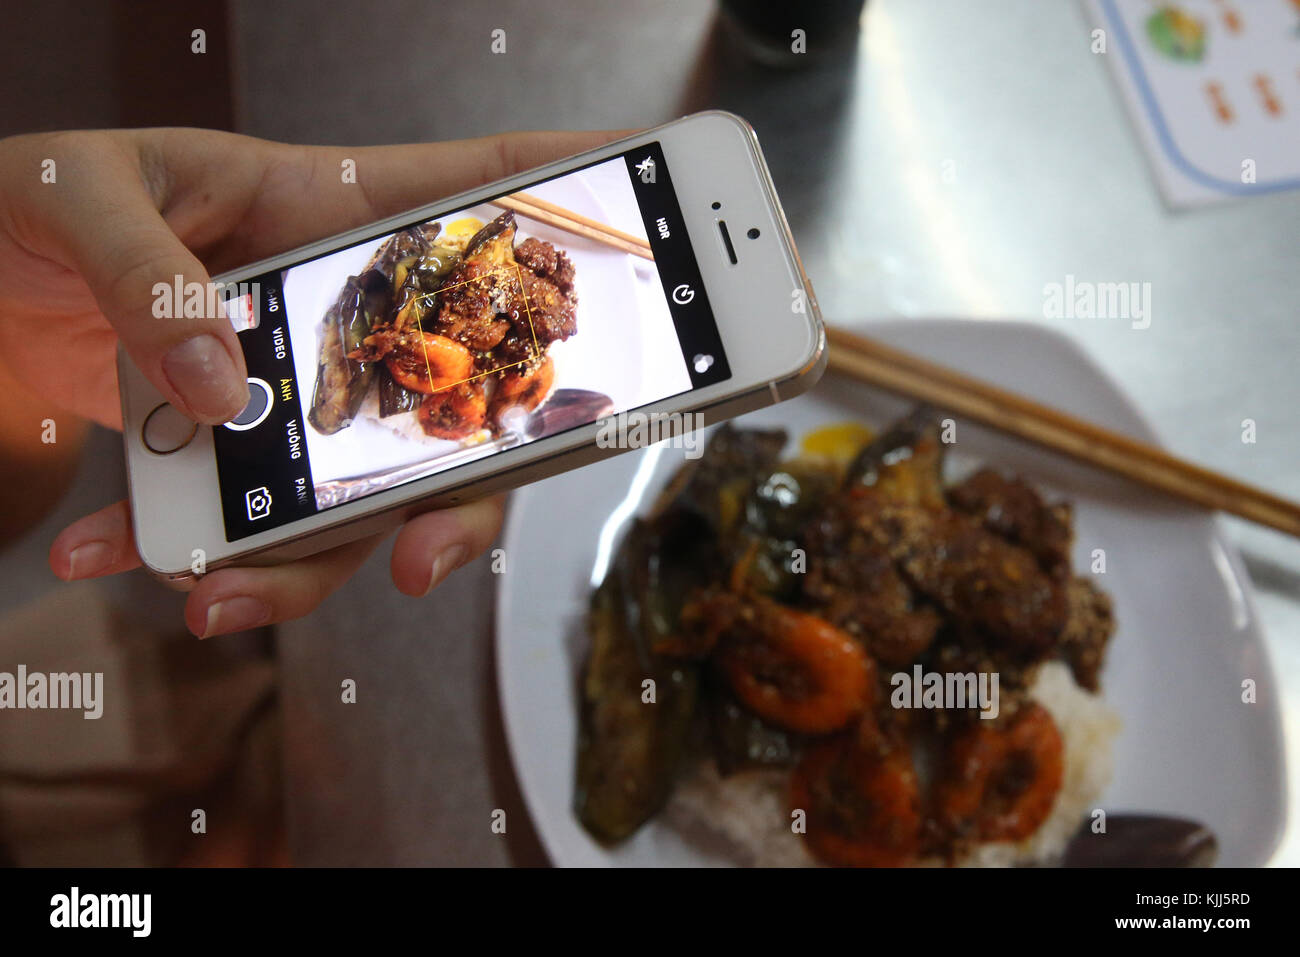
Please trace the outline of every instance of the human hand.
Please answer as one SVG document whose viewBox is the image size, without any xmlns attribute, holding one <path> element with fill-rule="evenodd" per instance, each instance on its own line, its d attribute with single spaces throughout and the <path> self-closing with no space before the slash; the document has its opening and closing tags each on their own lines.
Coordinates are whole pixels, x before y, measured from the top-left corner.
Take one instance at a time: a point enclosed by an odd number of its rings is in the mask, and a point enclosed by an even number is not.
<svg viewBox="0 0 1300 957">
<path fill-rule="evenodd" d="M 155 129 L 36 134 L 0 140 L 0 352 L 13 374 L 40 396 L 80 416 L 121 429 L 115 354 L 119 341 L 139 369 L 173 405 L 202 424 L 229 421 L 247 402 L 246 372 L 236 333 L 224 317 L 158 320 L 153 315 L 154 283 L 208 283 L 209 276 L 607 142 L 618 133 L 520 133 L 436 144 L 359 148 L 293 146 L 208 130 Z M 201 638 L 304 616 L 351 576 L 384 538 L 378 535 L 276 567 L 219 569 L 203 577 L 188 596 L 185 615 L 189 628 Z M 500 498 L 416 516 L 398 532 L 391 559 L 392 581 L 406 595 L 423 595 L 447 574 L 488 547 L 500 527 L 502 506 Z M 119 502 L 74 523 L 57 536 L 49 552 L 50 568 L 67 581 L 111 574 L 139 566 L 127 502 Z M 344 159 L 356 161 L 356 183 L 345 183 L 340 174 Z M 53 183 L 42 180 L 52 161 Z"/>
</svg>

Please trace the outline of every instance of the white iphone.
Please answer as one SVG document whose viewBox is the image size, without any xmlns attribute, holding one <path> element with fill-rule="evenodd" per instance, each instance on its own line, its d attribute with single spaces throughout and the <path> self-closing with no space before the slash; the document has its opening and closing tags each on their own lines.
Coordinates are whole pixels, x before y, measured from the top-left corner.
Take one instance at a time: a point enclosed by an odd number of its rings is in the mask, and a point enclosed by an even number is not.
<svg viewBox="0 0 1300 957">
<path fill-rule="evenodd" d="M 247 360 L 250 402 L 239 416 L 219 427 L 196 426 L 178 414 L 124 356 L 119 362 L 126 452 L 136 544 L 147 568 L 179 588 L 218 566 L 280 563 L 390 528 L 421 511 L 463 503 L 796 395 L 813 385 L 826 365 L 821 319 L 752 128 L 733 114 L 708 111 L 214 278 Z"/>
</svg>

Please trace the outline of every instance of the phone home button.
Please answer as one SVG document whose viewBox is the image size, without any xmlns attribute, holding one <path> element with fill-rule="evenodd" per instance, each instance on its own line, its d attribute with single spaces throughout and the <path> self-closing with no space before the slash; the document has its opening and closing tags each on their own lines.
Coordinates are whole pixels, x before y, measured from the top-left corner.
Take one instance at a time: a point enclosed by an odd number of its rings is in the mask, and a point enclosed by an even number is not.
<svg viewBox="0 0 1300 957">
<path fill-rule="evenodd" d="M 142 427 L 142 440 L 145 447 L 155 454 L 165 455 L 173 453 L 185 447 L 193 438 L 197 431 L 197 423 L 187 418 L 169 403 L 163 403 L 152 410 L 146 418 Z"/>
</svg>

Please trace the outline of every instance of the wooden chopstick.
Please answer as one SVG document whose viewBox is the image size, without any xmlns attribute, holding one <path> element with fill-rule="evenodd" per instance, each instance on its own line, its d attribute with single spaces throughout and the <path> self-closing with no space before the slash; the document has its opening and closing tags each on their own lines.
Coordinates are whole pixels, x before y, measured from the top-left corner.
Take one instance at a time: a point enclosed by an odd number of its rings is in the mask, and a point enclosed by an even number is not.
<svg viewBox="0 0 1300 957">
<path fill-rule="evenodd" d="M 624 232 L 599 221 L 587 217 L 531 194 L 520 192 L 512 195 L 520 202 L 534 206 L 563 218 L 567 218 L 641 247 L 650 252 L 650 245 L 647 240 Z"/>
<path fill-rule="evenodd" d="M 1053 450 L 1195 504 L 1229 513 L 1300 537 L 1300 505 L 1287 500 L 1024 397 L 854 333 L 828 326 L 829 367 L 866 383 L 919 400 Z"/>
<path fill-rule="evenodd" d="M 604 244 L 636 256 L 653 261 L 654 257 L 648 241 L 624 232 L 541 199 L 522 192 L 495 199 L 492 204 L 554 227 Z"/>
</svg>

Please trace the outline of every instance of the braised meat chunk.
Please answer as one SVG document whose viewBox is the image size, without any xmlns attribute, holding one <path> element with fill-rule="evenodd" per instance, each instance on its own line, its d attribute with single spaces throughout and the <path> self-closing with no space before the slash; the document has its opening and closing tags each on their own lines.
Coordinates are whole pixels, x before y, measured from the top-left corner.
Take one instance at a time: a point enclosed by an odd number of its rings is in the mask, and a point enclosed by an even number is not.
<svg viewBox="0 0 1300 957">
<path fill-rule="evenodd" d="M 522 306 L 518 301 L 518 284 L 513 270 L 505 270 L 483 260 L 470 260 L 460 264 L 450 273 L 446 286 L 438 295 L 439 308 L 433 328 L 440 334 L 460 342 L 475 352 L 484 353 L 496 346 L 505 337 Z"/>
<path fill-rule="evenodd" d="M 576 304 L 574 289 L 575 270 L 567 255 L 549 243 L 530 238 L 518 244 L 514 251 L 516 262 L 536 276 L 546 280 L 555 286 L 562 296 L 572 298 Z"/>
<path fill-rule="evenodd" d="M 1077 577 L 1070 580 L 1066 588 L 1066 598 L 1068 610 L 1067 622 L 1061 637 L 1061 651 L 1078 684 L 1085 689 L 1095 692 L 1099 689 L 1099 673 L 1104 661 L 1106 648 L 1114 629 L 1114 618 L 1111 598 L 1086 579 Z"/>
<path fill-rule="evenodd" d="M 471 347 L 485 351 L 485 367 L 505 368 L 510 365 L 534 360 L 555 341 L 563 341 L 576 333 L 577 296 L 574 284 L 574 269 L 566 254 L 557 250 L 549 243 L 529 238 L 514 248 L 509 270 L 493 265 L 490 280 L 479 280 L 466 269 L 465 277 L 477 280 L 442 293 L 443 306 L 440 321 L 452 322 L 463 314 L 470 330 L 491 322 L 491 332 L 477 338 Z M 485 262 L 480 269 L 489 268 Z"/>
<path fill-rule="evenodd" d="M 1065 595 L 1061 584 L 1042 570 L 1030 552 L 991 533 L 969 517 L 947 510 L 933 510 L 907 505 L 885 504 L 873 513 L 871 527 L 878 542 L 886 548 L 907 581 L 959 623 L 971 625 L 991 639 L 1023 653 L 1042 653 L 1055 646 L 1066 620 Z"/>
<path fill-rule="evenodd" d="M 576 297 L 572 292 L 566 293 L 558 286 L 544 277 L 537 276 L 526 270 L 521 270 L 520 275 L 524 300 L 516 309 L 522 311 L 524 319 L 530 326 L 539 346 L 546 346 L 552 342 L 566 339 L 576 332 Z M 512 319 L 518 329 L 518 320 Z"/>
<path fill-rule="evenodd" d="M 928 649 L 942 621 L 938 612 L 921 603 L 895 567 L 889 548 L 876 534 L 873 499 L 841 497 L 807 531 L 804 543 L 809 560 L 803 583 L 803 601 L 828 620 L 862 641 L 873 656 L 887 665 L 901 666 L 911 662 Z"/>
<path fill-rule="evenodd" d="M 1073 535 L 1071 507 L 1066 503 L 1047 504 L 1031 486 L 1019 478 L 1008 478 L 991 469 L 983 468 L 948 490 L 948 500 L 954 508 L 978 518 L 986 529 L 1032 552 L 1045 571 L 1056 574 L 1068 572 Z"/>
</svg>

